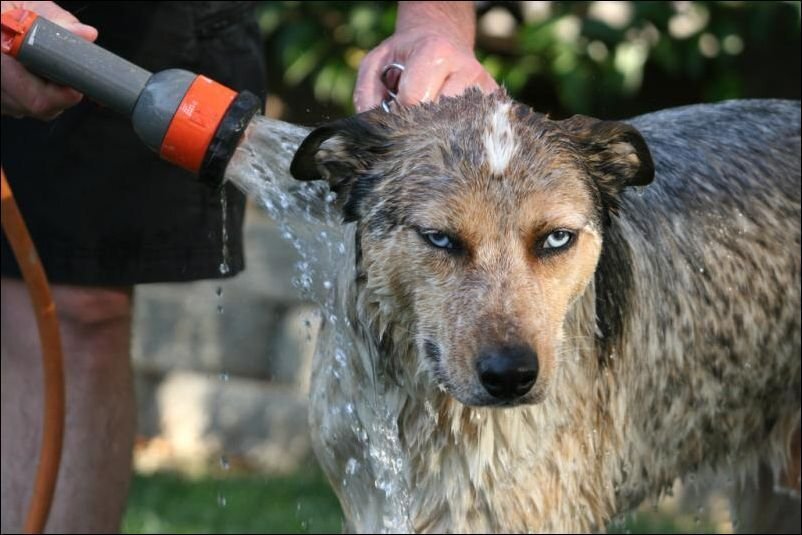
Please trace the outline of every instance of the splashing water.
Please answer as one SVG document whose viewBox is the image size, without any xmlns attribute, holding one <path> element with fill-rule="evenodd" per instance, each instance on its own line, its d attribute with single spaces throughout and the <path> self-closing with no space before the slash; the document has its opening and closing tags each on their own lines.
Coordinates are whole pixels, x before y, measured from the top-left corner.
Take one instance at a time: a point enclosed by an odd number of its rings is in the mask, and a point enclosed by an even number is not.
<svg viewBox="0 0 802 535">
<path fill-rule="evenodd" d="M 371 364 L 363 361 L 350 333 L 348 281 L 356 278 L 354 253 L 350 244 L 354 243 L 354 225 L 344 226 L 335 205 L 336 196 L 323 181 L 305 182 L 296 181 L 289 173 L 290 164 L 297 148 L 310 131 L 306 128 L 260 116 L 252 120 L 226 170 L 226 179 L 259 203 L 276 223 L 282 236 L 294 247 L 300 257 L 292 283 L 304 297 L 321 306 L 324 327 L 319 338 L 315 367 L 324 366 L 321 372 L 340 379 L 344 392 L 352 392 L 368 398 L 372 416 L 363 419 L 354 408 L 326 407 L 332 414 L 340 410 L 340 417 L 348 419 L 352 431 L 361 444 L 362 459 L 349 459 L 342 474 L 344 483 L 350 478 L 360 478 L 360 471 L 367 470 L 374 478 L 374 486 L 384 494 L 382 517 L 374 528 L 387 533 L 412 531 L 409 515 L 409 489 L 407 464 L 399 438 L 398 423 L 390 414 L 382 391 L 362 392 L 364 387 L 352 382 L 355 373 L 344 373 L 349 369 L 360 366 L 368 376 L 375 376 Z M 359 487 L 345 484 L 343 492 L 358 492 Z M 350 501 L 357 503 L 365 497 L 360 494 L 353 494 Z"/>
<path fill-rule="evenodd" d="M 220 273 L 225 275 L 228 271 L 227 256 L 227 247 L 226 243 L 227 237 L 227 233 L 225 229 L 225 212 L 226 208 L 224 200 L 221 200 L 221 204 L 223 211 L 223 261 L 220 266 Z M 217 297 L 217 304 L 216 306 L 218 314 L 223 314 L 223 308 L 222 302 L 223 296 L 223 290 L 222 286 L 218 286 L 215 290 L 215 294 Z M 227 500 L 223 490 L 219 488 L 217 496 L 217 505 L 221 508 L 226 507 Z M 219 458 L 220 467 L 225 471 L 229 471 L 230 465 L 227 456 L 222 453 Z M 218 376 L 221 382 L 225 383 L 229 380 L 228 373 L 223 369 Z M 225 199 L 224 189 L 220 199 Z"/>
<path fill-rule="evenodd" d="M 227 197 L 225 188 L 221 188 L 220 194 L 222 229 L 222 257 L 219 269 L 220 274 L 225 275 L 229 273 L 230 269 L 228 261 L 228 243 L 227 220 Z"/>
</svg>

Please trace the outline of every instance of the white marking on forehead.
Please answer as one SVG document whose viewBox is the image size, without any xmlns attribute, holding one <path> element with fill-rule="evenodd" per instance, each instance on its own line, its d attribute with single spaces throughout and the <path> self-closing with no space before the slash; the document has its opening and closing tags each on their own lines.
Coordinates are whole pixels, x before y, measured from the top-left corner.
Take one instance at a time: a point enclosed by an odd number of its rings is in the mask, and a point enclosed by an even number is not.
<svg viewBox="0 0 802 535">
<path fill-rule="evenodd" d="M 486 160 L 492 173 L 501 175 L 505 172 L 517 148 L 517 143 L 513 136 L 513 132 L 509 120 L 510 103 L 506 102 L 499 105 L 494 111 L 484 132 L 483 140 L 485 147 Z"/>
</svg>

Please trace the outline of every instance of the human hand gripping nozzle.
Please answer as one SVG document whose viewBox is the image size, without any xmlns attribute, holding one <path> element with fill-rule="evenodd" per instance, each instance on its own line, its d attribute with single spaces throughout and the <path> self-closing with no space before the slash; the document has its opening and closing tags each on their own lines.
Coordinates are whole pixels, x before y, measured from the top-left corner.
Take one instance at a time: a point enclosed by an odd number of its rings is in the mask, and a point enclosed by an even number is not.
<svg viewBox="0 0 802 535">
<path fill-rule="evenodd" d="M 251 119 L 262 108 L 259 99 L 248 91 L 237 92 L 202 75 L 179 69 L 170 69 L 152 73 L 76 35 L 29 10 L 15 9 L 2 14 L 2 50 L 13 56 L 31 72 L 49 80 L 75 89 L 97 103 L 114 110 L 130 118 L 135 131 L 142 141 L 164 159 L 196 174 L 199 180 L 213 188 L 221 187 L 225 169 Z"/>
</svg>

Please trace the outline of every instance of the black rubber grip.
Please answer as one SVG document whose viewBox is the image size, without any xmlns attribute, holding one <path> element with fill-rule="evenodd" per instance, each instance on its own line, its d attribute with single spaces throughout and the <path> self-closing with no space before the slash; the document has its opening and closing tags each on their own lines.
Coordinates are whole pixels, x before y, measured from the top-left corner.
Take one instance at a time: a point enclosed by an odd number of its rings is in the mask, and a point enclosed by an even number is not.
<svg viewBox="0 0 802 535">
<path fill-rule="evenodd" d="M 254 94 L 247 91 L 243 91 L 237 95 L 229 106 L 218 127 L 208 147 L 198 174 L 199 180 L 215 189 L 221 187 L 224 181 L 224 175 L 226 167 L 252 117 L 261 110 L 261 102 Z"/>
</svg>

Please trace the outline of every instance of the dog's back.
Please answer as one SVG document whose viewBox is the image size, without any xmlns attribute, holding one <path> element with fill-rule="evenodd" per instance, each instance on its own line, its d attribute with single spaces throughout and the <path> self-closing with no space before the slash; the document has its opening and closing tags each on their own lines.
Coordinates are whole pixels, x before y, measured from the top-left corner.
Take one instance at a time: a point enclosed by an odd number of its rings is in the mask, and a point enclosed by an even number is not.
<svg viewBox="0 0 802 535">
<path fill-rule="evenodd" d="M 695 470 L 703 466 L 755 465 L 757 445 L 768 446 L 760 455 L 778 470 L 787 460 L 787 442 L 799 422 L 800 388 L 800 102 L 772 100 L 756 100 L 684 107 L 637 117 L 630 122 L 645 138 L 655 162 L 655 181 L 643 191 L 623 192 L 619 217 L 610 227 L 627 245 L 612 261 L 603 254 L 597 273 L 597 288 L 631 288 L 627 295 L 606 296 L 626 311 L 618 323 L 604 314 L 605 296 L 600 297 L 600 322 L 627 341 L 629 357 L 649 371 L 630 383 L 627 396 L 636 433 L 631 437 L 644 454 L 641 467 L 648 480 L 670 484 L 677 473 Z M 653 491 L 632 486 L 633 497 Z"/>
</svg>

